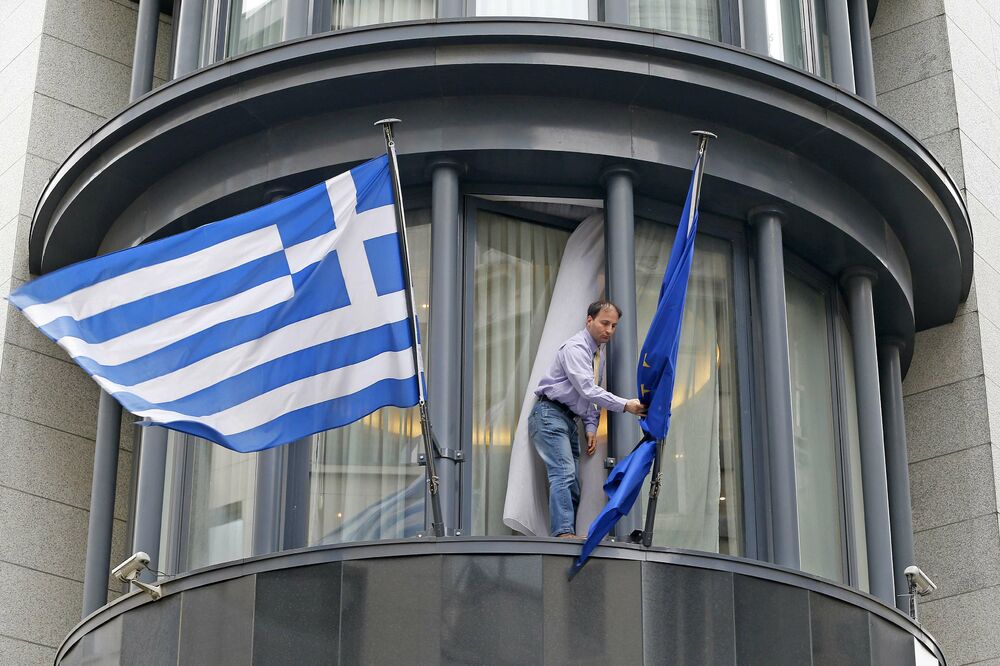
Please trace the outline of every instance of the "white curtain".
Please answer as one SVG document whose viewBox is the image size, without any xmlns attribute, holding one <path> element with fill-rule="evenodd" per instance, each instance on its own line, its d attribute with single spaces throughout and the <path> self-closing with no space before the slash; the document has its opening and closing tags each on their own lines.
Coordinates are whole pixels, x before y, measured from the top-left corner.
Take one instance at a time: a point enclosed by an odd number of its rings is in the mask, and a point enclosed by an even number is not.
<svg viewBox="0 0 1000 666">
<path fill-rule="evenodd" d="M 589 19 L 589 0 L 477 0 L 475 14 L 479 16 L 507 16 L 567 18 L 583 20 Z"/>
<path fill-rule="evenodd" d="M 630 24 L 642 27 L 680 33 L 715 40 L 720 40 L 719 0 L 629 0 L 629 20 Z"/>
<path fill-rule="evenodd" d="M 511 529 L 529 536 L 549 536 L 547 475 L 543 464 L 528 439 L 527 428 L 528 416 L 535 403 L 534 389 L 541 378 L 549 369 L 556 352 L 565 340 L 583 328 L 586 320 L 586 307 L 602 295 L 604 288 L 604 259 L 603 214 L 595 214 L 583 221 L 569 238 L 559 266 L 551 300 L 539 338 L 521 403 L 512 445 L 503 516 L 503 523 Z M 597 451 L 591 458 L 581 451 L 581 501 L 577 518 L 577 533 L 584 533 L 605 503 L 603 484 L 606 476 L 602 463 L 606 455 L 606 415 L 602 415 Z"/>
<path fill-rule="evenodd" d="M 333 0 L 333 22 L 332 29 L 337 30 L 360 26 L 410 20 L 434 18 L 436 14 L 436 0 Z"/>
<path fill-rule="evenodd" d="M 227 52 L 230 57 L 280 42 L 282 38 L 284 13 L 286 0 L 235 0 L 231 9 Z"/>
</svg>

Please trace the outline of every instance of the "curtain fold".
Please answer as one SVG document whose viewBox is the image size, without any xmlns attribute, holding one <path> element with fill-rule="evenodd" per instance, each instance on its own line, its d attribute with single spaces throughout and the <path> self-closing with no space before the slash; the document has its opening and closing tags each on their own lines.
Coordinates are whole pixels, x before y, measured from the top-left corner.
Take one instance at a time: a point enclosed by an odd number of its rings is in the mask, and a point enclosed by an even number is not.
<svg viewBox="0 0 1000 666">
<path fill-rule="evenodd" d="M 227 47 L 227 56 L 233 56 L 281 42 L 286 0 L 234 0 L 231 11 Z"/>
<path fill-rule="evenodd" d="M 719 0 L 629 0 L 629 20 L 630 24 L 642 27 L 680 33 L 717 41 L 721 38 L 720 29 Z"/>
<path fill-rule="evenodd" d="M 476 0 L 475 9 L 475 16 L 512 16 L 566 18 L 582 20 L 589 20 L 589 0 Z"/>
<path fill-rule="evenodd" d="M 333 0 L 333 22 L 332 29 L 337 30 L 360 26 L 401 21 L 434 18 L 436 14 L 436 0 Z"/>
</svg>

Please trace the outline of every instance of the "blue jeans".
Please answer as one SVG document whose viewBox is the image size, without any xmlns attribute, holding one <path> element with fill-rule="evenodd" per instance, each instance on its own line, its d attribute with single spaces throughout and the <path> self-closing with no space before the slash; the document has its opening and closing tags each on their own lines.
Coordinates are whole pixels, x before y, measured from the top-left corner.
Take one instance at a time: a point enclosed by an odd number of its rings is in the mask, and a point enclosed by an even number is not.
<svg viewBox="0 0 1000 666">
<path fill-rule="evenodd" d="M 533 408 L 528 420 L 530 440 L 546 466 L 549 483 L 549 497 L 550 527 L 552 536 L 575 533 L 576 513 L 580 501 L 579 466 L 580 445 L 576 421 L 560 408 L 546 401 L 539 400 Z"/>
</svg>

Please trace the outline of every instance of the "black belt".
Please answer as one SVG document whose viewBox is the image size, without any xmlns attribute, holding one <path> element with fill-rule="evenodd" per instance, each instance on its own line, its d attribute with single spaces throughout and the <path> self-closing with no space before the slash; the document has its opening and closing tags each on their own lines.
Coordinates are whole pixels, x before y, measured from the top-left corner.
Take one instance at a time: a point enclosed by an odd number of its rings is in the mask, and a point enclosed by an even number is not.
<svg viewBox="0 0 1000 666">
<path fill-rule="evenodd" d="M 572 420 L 576 418 L 577 416 L 570 407 L 558 401 L 551 399 L 543 394 L 537 395 L 539 402 L 546 402 L 554 406 L 559 409 Z"/>
</svg>

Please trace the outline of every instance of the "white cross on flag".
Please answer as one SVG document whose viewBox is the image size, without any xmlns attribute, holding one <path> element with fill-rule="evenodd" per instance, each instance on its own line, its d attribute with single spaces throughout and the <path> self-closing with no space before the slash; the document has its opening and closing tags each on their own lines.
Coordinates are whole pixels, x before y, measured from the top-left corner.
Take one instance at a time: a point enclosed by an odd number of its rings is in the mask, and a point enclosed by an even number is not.
<svg viewBox="0 0 1000 666">
<path fill-rule="evenodd" d="M 237 451 L 258 451 L 357 420 L 384 405 L 411 406 L 419 400 L 412 349 L 413 337 L 386 155 L 278 202 L 178 235 L 76 264 L 36 279 L 11 294 L 10 301 L 127 409 L 154 424 L 200 436 Z"/>
</svg>

